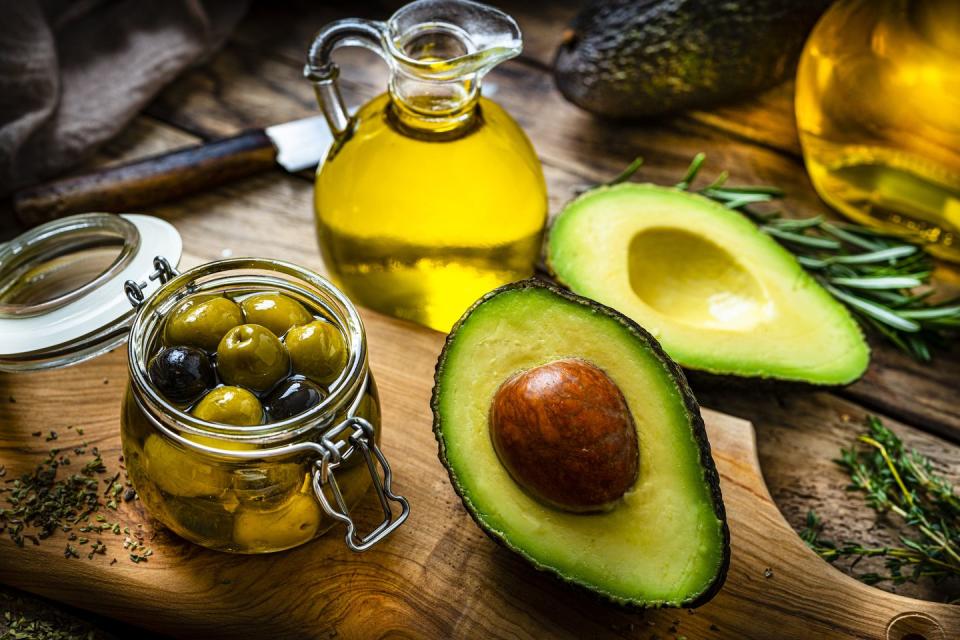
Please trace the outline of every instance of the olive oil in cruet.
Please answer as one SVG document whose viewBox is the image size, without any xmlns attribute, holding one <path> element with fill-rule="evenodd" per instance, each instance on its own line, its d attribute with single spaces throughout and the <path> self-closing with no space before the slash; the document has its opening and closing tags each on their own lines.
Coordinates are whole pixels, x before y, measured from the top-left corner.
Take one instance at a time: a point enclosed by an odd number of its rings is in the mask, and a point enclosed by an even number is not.
<svg viewBox="0 0 960 640">
<path fill-rule="evenodd" d="M 927 244 L 933 254 L 960 262 L 960 64 L 960 4 L 954 0 L 840 0 L 822 18 L 807 43 L 799 66 L 796 93 L 796 115 L 804 155 L 813 186 L 828 203 L 853 220 L 890 232 L 905 234 Z"/>
<path fill-rule="evenodd" d="M 446 332 L 476 299 L 497 286 L 532 275 L 539 252 L 547 210 L 546 189 L 539 160 L 520 126 L 496 103 L 480 95 L 481 78 L 495 65 L 519 53 L 521 44 L 518 26 L 508 15 L 480 4 L 458 0 L 420 0 L 402 8 L 386 23 L 350 19 L 331 24 L 319 33 L 310 53 L 307 72 L 336 139 L 333 148 L 316 174 L 315 209 L 319 245 L 331 276 L 357 303 Z M 337 44 L 358 44 L 377 50 L 389 63 L 391 75 L 388 90 L 348 116 L 343 108 L 336 83 L 337 70 L 328 57 Z"/>
</svg>

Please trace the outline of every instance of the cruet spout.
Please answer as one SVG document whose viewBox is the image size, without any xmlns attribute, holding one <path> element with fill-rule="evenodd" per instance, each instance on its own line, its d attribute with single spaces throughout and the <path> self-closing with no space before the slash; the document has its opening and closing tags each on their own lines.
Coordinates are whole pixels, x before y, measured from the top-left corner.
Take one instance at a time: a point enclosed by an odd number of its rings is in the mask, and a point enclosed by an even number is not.
<svg viewBox="0 0 960 640">
<path fill-rule="evenodd" d="M 335 137 L 342 140 L 348 135 L 352 121 L 341 97 L 337 81 L 339 71 L 331 55 L 340 46 L 361 46 L 375 51 L 389 64 L 391 72 L 389 90 L 400 125 L 411 131 L 429 129 L 432 135 L 460 135 L 473 120 L 473 108 L 479 95 L 481 78 L 494 66 L 519 54 L 522 48 L 522 39 L 518 25 L 510 16 L 495 8 L 467 0 L 418 0 L 402 7 L 386 22 L 350 18 L 333 22 L 320 30 L 308 52 L 304 75 L 313 83 L 319 103 Z"/>
<path fill-rule="evenodd" d="M 519 27 L 513 18 L 496 8 L 467 0 L 417 0 L 399 9 L 387 23 L 386 49 L 395 70 L 412 75 L 424 80 L 447 81 L 470 78 L 478 80 L 496 65 L 519 54 L 522 49 L 522 39 Z"/>
</svg>

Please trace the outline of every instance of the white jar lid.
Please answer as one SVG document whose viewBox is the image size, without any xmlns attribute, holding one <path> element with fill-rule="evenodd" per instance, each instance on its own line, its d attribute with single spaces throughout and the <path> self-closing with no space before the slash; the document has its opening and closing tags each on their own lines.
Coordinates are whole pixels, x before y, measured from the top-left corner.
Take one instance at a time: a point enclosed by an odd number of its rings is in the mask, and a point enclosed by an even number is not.
<svg viewBox="0 0 960 640">
<path fill-rule="evenodd" d="M 163 257 L 172 265 L 178 265 L 182 252 L 182 241 L 175 227 L 159 218 L 137 214 L 87 213 L 56 220 L 30 230 L 0 247 L 0 370 L 17 371 L 50 368 L 74 364 L 111 350 L 125 341 L 135 310 L 125 294 L 124 283 L 129 280 L 146 284 L 144 295 L 152 293 L 162 283 L 148 279 L 155 272 L 154 257 Z"/>
</svg>

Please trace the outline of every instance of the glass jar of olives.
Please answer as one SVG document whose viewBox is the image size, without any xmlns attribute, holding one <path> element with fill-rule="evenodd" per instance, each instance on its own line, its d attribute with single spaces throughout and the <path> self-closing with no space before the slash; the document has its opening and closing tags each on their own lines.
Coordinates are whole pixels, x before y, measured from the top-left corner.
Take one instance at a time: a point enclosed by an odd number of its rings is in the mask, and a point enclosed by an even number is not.
<svg viewBox="0 0 960 640">
<path fill-rule="evenodd" d="M 344 295 L 323 278 L 301 267 L 276 260 L 232 259 L 209 263 L 178 275 L 160 260 L 156 277 L 166 283 L 145 300 L 137 283 L 127 282 L 127 295 L 138 310 L 129 333 L 128 354 L 130 377 L 121 418 L 121 434 L 126 467 L 139 496 L 152 515 L 182 537 L 209 548 L 237 553 L 264 553 L 304 544 L 339 522 L 347 524 L 346 544 L 355 551 L 365 550 L 402 524 L 410 510 L 405 499 L 392 493 L 390 468 L 380 449 L 380 409 L 375 382 L 369 370 L 364 330 L 356 309 Z M 349 511 L 373 485 L 383 512 L 383 521 L 366 535 L 359 534 Z"/>
</svg>

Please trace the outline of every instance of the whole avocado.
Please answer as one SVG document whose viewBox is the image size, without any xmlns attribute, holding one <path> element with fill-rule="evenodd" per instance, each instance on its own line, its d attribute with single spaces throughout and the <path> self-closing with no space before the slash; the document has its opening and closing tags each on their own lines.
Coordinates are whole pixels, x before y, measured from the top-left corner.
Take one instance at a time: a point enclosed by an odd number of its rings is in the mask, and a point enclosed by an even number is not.
<svg viewBox="0 0 960 640">
<path fill-rule="evenodd" d="M 699 108 L 742 97 L 774 85 L 792 73 L 809 31 L 832 0 L 632 0 L 601 0 L 588 6 L 578 15 L 557 52 L 554 71 L 557 86 L 566 98 L 588 111 L 607 117 L 624 118 L 651 116 L 693 108 Z"/>
</svg>

